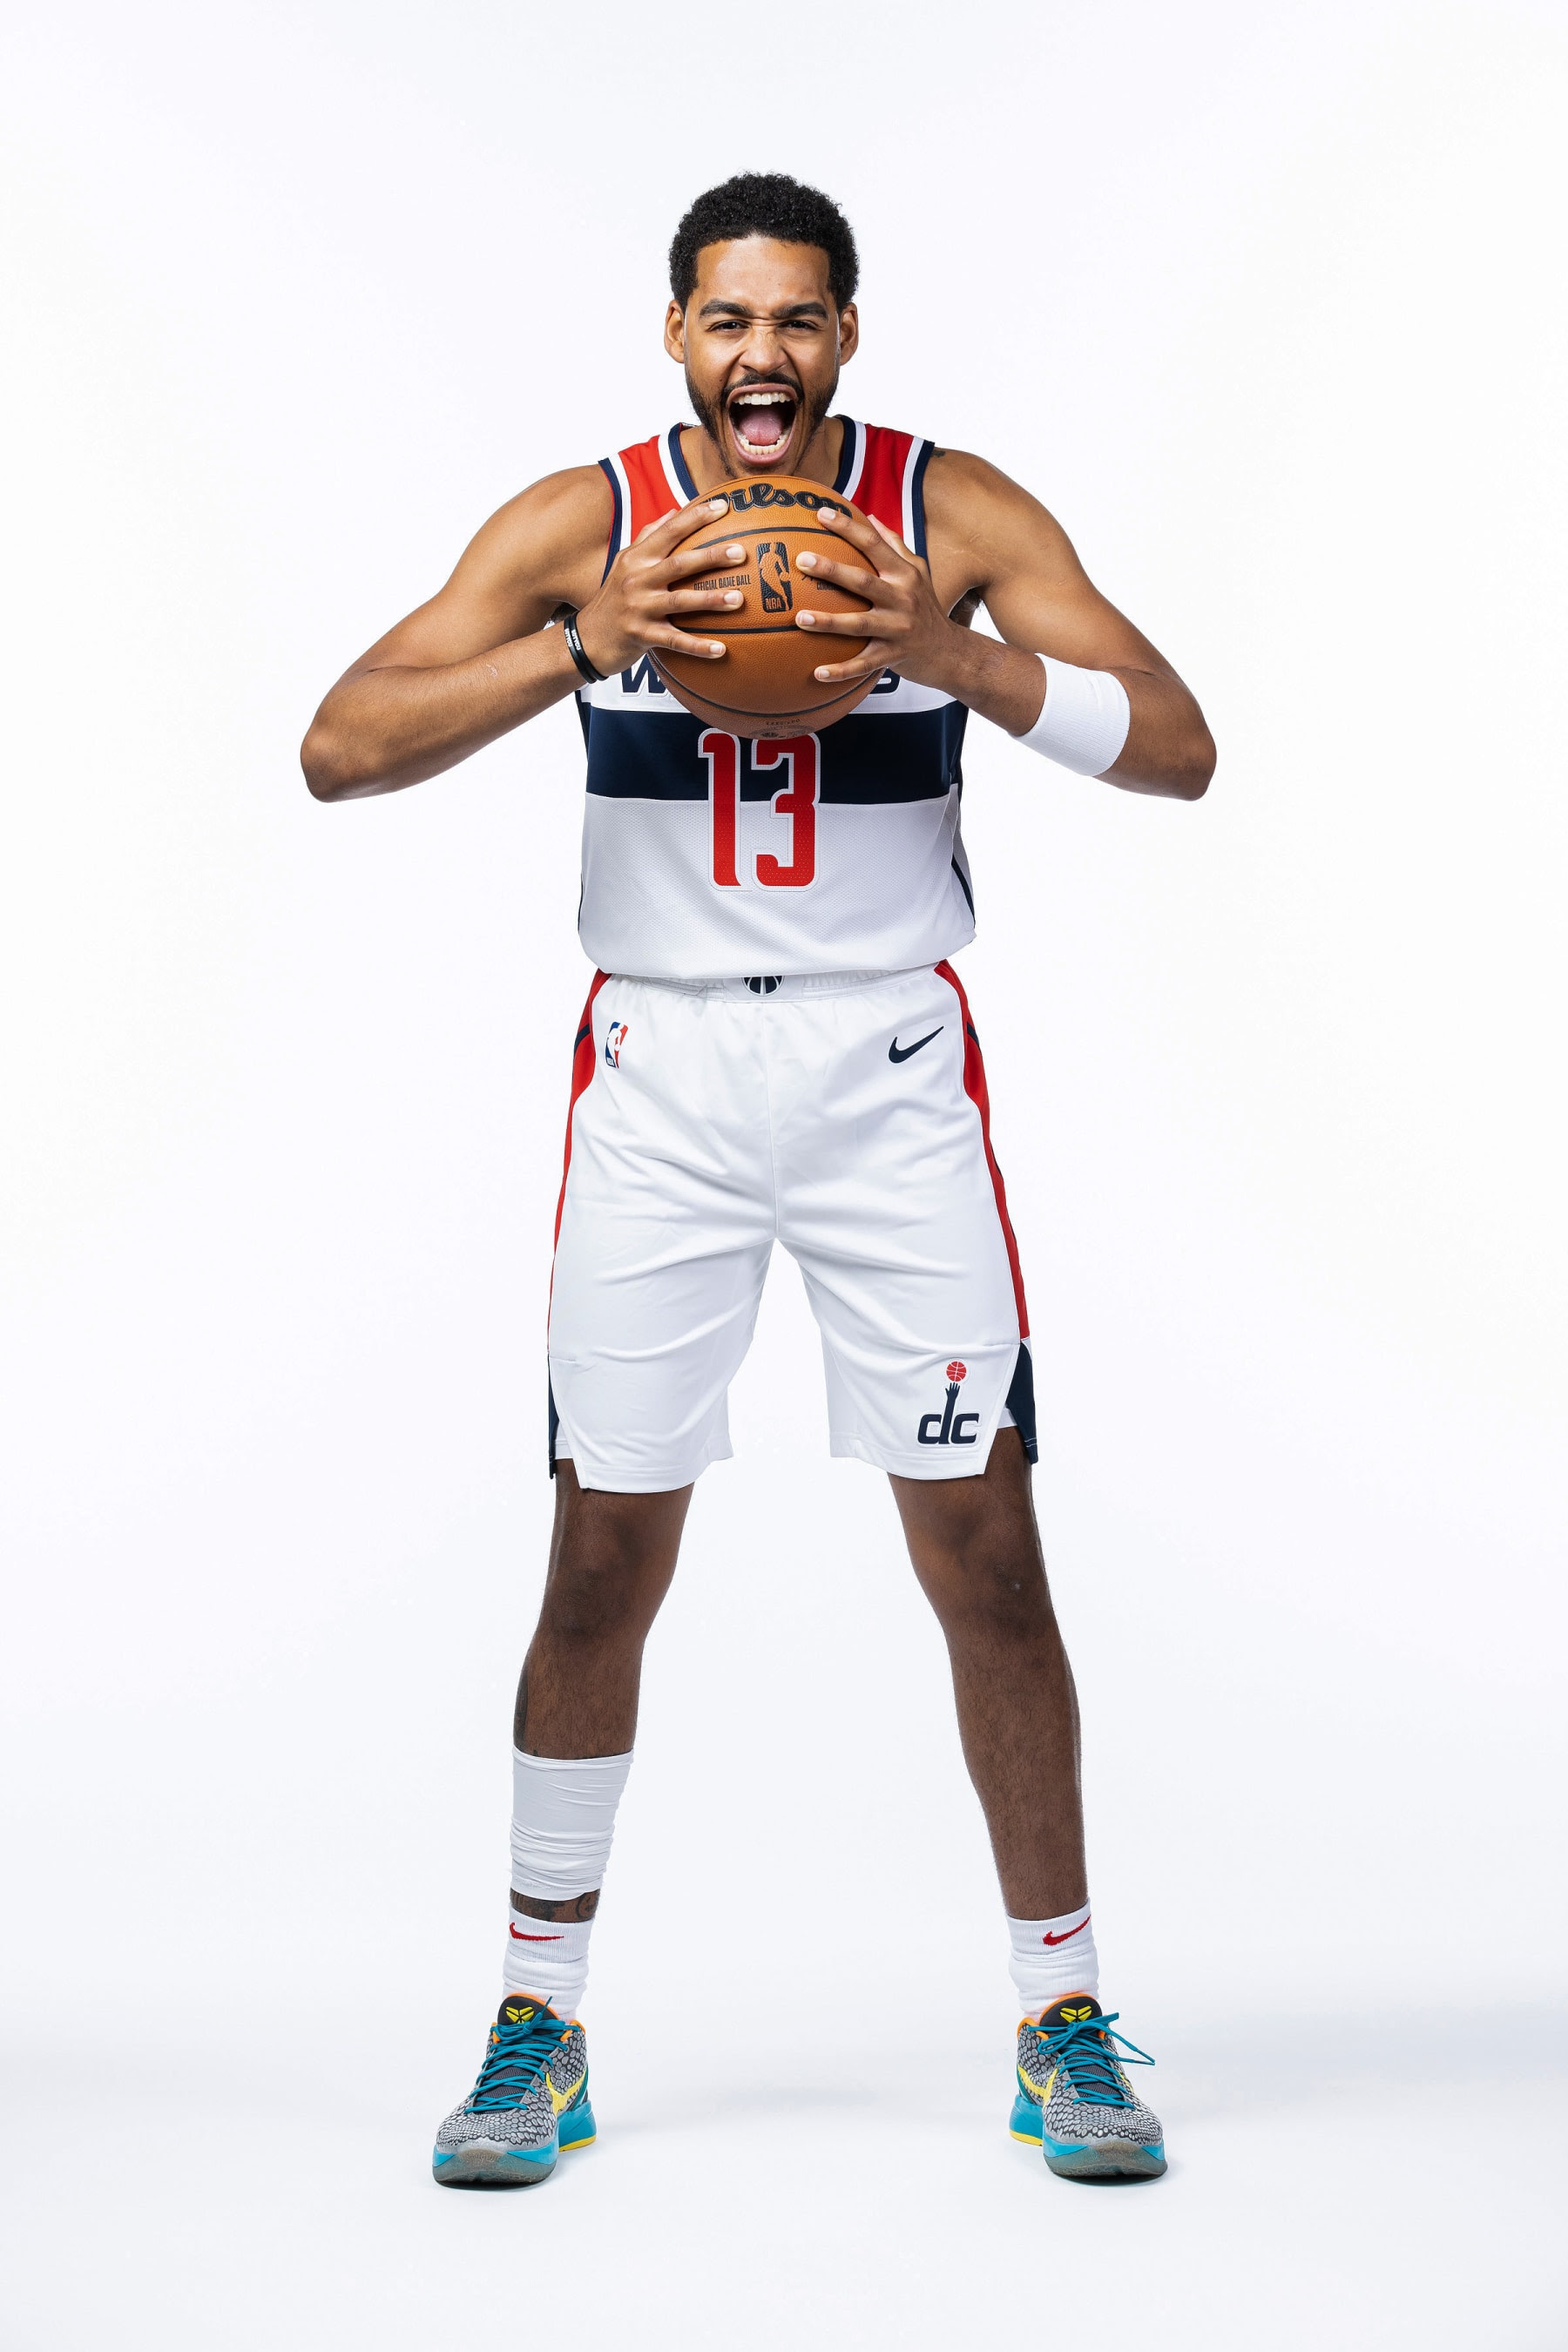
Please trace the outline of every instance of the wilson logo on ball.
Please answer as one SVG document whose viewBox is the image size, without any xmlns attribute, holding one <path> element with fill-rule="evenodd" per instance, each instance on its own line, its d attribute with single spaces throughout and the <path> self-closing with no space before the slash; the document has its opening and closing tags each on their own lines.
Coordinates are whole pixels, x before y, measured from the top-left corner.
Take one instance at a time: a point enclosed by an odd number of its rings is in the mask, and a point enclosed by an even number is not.
<svg viewBox="0 0 1568 2352">
<path fill-rule="evenodd" d="M 852 509 L 829 493 L 811 487 L 803 488 L 783 483 L 760 481 L 737 487 L 721 486 L 721 494 L 728 496 L 731 510 L 738 511 L 777 506 L 798 506 L 813 510 L 823 509 L 837 513 L 848 513 Z"/>
</svg>

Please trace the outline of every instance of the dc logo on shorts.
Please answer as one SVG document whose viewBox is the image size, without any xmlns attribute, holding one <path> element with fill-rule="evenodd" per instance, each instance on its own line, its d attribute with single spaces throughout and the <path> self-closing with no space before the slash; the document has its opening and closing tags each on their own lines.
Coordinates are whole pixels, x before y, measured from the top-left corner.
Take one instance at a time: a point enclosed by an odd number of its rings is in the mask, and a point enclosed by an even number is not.
<svg viewBox="0 0 1568 2352">
<path fill-rule="evenodd" d="M 606 1032 L 604 1048 L 604 1060 L 606 1066 L 618 1069 L 620 1062 L 620 1051 L 627 1034 L 628 1024 L 622 1022 L 611 1023 Z"/>
<path fill-rule="evenodd" d="M 980 1416 L 978 1412 L 954 1413 L 961 1384 L 967 1376 L 967 1368 L 962 1360 L 954 1360 L 946 1368 L 948 1384 L 943 1410 L 921 1415 L 918 1430 L 918 1442 L 923 1445 L 973 1444 L 977 1443 Z"/>
</svg>

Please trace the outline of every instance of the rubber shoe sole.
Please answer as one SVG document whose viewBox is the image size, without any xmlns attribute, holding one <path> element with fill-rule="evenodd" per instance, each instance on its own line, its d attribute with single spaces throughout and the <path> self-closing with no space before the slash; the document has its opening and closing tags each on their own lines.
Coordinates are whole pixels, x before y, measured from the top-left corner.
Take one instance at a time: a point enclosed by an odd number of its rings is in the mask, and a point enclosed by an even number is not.
<svg viewBox="0 0 1568 2352">
<path fill-rule="evenodd" d="M 1079 2181 L 1131 2181 L 1159 2179 L 1167 2169 L 1162 2143 L 1144 2145 L 1131 2140 L 1105 2139 L 1078 2143 L 1042 2138 L 1047 2167 L 1058 2177 Z"/>
<path fill-rule="evenodd" d="M 1039 2108 L 1021 2094 L 1016 2095 L 1009 2121 L 1010 2136 L 1025 2145 L 1042 2147 L 1047 2166 L 1060 2178 L 1090 2181 L 1128 2181 L 1160 2178 L 1167 2168 L 1163 2142 L 1145 2145 L 1129 2140 L 1107 2139 L 1074 2143 L 1045 2138 Z"/>
<path fill-rule="evenodd" d="M 597 2134 L 591 2105 L 585 2100 L 561 2116 L 559 2140 L 534 2151 L 520 2151 L 506 2143 L 481 2138 L 468 2141 L 453 2151 L 436 2150 L 431 2167 L 437 2183 L 456 2188 L 507 2189 L 534 2186 L 547 2179 L 555 2168 L 558 2155 L 591 2146 Z"/>
</svg>

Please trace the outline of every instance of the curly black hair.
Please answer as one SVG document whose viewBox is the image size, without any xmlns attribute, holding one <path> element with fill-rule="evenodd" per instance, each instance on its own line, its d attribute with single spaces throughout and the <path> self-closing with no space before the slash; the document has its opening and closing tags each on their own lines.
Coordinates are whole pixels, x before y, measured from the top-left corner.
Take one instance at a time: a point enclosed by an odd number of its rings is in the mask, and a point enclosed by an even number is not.
<svg viewBox="0 0 1568 2352">
<path fill-rule="evenodd" d="M 684 309 L 695 287 L 699 253 L 707 246 L 754 236 L 819 247 L 827 255 L 829 287 L 835 304 L 841 309 L 853 299 L 858 283 L 858 257 L 853 232 L 844 215 L 828 196 L 785 173 L 740 173 L 697 197 L 679 225 L 669 250 L 670 284 L 674 299 Z"/>
</svg>

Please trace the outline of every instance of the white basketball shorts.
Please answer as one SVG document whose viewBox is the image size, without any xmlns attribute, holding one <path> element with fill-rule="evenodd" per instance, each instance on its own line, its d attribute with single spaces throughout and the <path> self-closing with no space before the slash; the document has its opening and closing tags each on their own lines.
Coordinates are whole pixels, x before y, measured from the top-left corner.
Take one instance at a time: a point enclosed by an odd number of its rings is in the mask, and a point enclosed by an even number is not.
<svg viewBox="0 0 1568 2352">
<path fill-rule="evenodd" d="M 958 978 L 947 963 L 900 972 L 682 982 L 598 974 L 590 992 L 576 1043 L 550 1315 L 551 1465 L 568 1456 L 583 1486 L 626 1493 L 677 1489 L 730 1453 L 727 1391 L 747 1351 L 774 1241 L 797 1260 L 822 1338 L 833 1452 L 910 1478 L 950 1478 L 983 1472 L 998 1426 L 1013 1423 L 1035 1458 L 1034 1402 L 1023 1289 L 1001 1177 L 990 1148 L 988 1099 L 978 1040 Z"/>
</svg>

